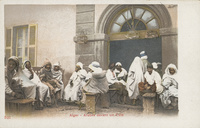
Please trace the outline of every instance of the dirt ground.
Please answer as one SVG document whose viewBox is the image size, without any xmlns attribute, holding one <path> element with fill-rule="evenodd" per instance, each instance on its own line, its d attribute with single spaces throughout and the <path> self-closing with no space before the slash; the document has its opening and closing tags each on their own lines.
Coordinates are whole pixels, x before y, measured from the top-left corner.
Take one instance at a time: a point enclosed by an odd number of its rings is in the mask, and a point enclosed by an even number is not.
<svg viewBox="0 0 200 128">
<path fill-rule="evenodd" d="M 42 110 L 33 110 L 28 116 L 30 118 L 34 118 L 41 117 L 39 118 L 54 117 L 58 117 L 62 118 L 69 117 L 75 117 L 94 116 L 105 116 L 109 117 L 114 116 L 122 116 L 120 117 L 130 116 L 139 117 L 144 116 L 142 106 L 124 105 L 115 103 L 110 105 L 111 106 L 107 109 L 98 107 L 96 107 L 96 113 L 94 114 L 88 114 L 86 111 L 86 107 L 82 107 L 79 111 L 79 109 L 78 105 L 71 103 L 60 103 L 59 102 L 58 107 L 53 106 L 51 107 L 46 107 Z M 178 115 L 178 111 L 170 110 L 165 110 L 160 107 L 156 109 L 154 115 L 152 116 L 176 116 Z M 13 118 L 17 117 L 16 115 L 8 114 L 7 118 L 9 116 Z M 25 117 L 27 118 L 27 116 Z"/>
</svg>

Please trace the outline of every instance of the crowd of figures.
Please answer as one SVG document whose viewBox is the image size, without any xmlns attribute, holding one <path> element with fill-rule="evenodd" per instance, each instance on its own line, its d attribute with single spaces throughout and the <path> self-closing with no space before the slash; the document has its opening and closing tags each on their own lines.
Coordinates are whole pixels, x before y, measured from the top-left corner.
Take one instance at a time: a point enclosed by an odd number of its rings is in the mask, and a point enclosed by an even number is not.
<svg viewBox="0 0 200 128">
<path fill-rule="evenodd" d="M 52 65 L 47 59 L 38 74 L 34 72 L 31 66 L 31 62 L 27 60 L 23 65 L 23 70 L 20 69 L 19 61 L 17 57 L 13 56 L 9 58 L 5 71 L 5 96 L 6 100 L 10 100 L 28 98 L 37 99 L 39 103 L 39 109 L 41 109 L 45 106 L 52 106 L 53 104 L 57 105 L 57 101 L 60 102 L 74 102 L 80 105 L 84 105 L 86 100 L 86 94 L 90 93 L 99 95 L 102 107 L 108 108 L 110 104 L 109 97 L 108 93 L 109 89 L 116 89 L 119 103 L 123 104 L 127 104 L 127 97 L 131 100 L 133 105 L 135 105 L 137 100 L 141 100 L 143 95 L 146 93 L 156 93 L 159 97 L 163 107 L 167 109 L 178 109 L 178 90 L 177 73 L 177 69 L 174 64 L 170 64 L 166 67 L 165 72 L 161 80 L 161 71 L 158 67 L 159 63 L 149 63 L 148 58 L 144 50 L 140 53 L 140 57 L 135 57 L 130 67 L 128 72 L 123 68 L 121 62 L 113 63 L 109 64 L 108 71 L 102 70 L 102 69 L 97 61 L 92 62 L 88 67 L 89 71 L 88 72 L 83 68 L 83 64 L 80 62 L 77 63 L 75 69 L 70 78 L 65 88 L 62 79 L 62 73 L 60 69 L 60 64 L 58 63 Z"/>
</svg>

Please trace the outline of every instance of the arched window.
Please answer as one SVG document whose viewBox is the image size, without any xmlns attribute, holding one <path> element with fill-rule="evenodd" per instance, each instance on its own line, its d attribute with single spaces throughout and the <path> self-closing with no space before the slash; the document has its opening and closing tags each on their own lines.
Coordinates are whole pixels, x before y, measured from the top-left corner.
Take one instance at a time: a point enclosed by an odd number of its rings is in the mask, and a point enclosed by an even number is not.
<svg viewBox="0 0 200 128">
<path fill-rule="evenodd" d="M 158 31 L 158 30 L 160 27 L 158 17 L 148 8 L 147 8 L 140 6 L 130 6 L 125 8 L 116 14 L 112 21 L 109 30 L 108 28 L 108 33 L 111 34 L 121 33 L 133 31 L 151 31 L 153 30 Z"/>
</svg>

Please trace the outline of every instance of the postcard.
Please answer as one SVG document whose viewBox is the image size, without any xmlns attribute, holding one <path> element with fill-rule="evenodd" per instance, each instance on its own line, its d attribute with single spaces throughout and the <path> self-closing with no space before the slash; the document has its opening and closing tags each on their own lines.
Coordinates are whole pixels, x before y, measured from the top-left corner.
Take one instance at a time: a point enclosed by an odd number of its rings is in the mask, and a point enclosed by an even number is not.
<svg viewBox="0 0 200 128">
<path fill-rule="evenodd" d="M 198 14 L 200 6 L 199 1 L 144 1 L 140 2 L 136 1 L 61 1 L 10 1 L 2 0 L 0 5 L 1 13 L 0 32 L 1 56 L 2 60 L 0 65 L 1 69 L 1 88 L 0 101 L 3 103 L 0 105 L 1 127 L 104 127 L 161 127 L 165 128 L 170 127 L 189 127 L 196 128 L 200 126 L 199 119 L 199 81 L 199 66 L 200 62 L 199 53 L 199 25 L 200 19 Z"/>
</svg>

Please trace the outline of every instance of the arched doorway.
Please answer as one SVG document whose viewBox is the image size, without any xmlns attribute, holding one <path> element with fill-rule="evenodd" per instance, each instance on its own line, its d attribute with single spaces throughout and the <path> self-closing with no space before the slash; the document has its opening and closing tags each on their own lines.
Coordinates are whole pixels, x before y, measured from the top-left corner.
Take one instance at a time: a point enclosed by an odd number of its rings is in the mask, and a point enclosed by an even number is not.
<svg viewBox="0 0 200 128">
<path fill-rule="evenodd" d="M 139 53 L 144 50 L 146 51 L 149 57 L 149 62 L 163 62 L 162 48 L 162 42 L 163 44 L 162 38 L 160 35 L 160 28 L 171 28 L 171 19 L 167 10 L 164 5 L 109 5 L 104 11 L 101 16 L 97 28 L 97 32 L 107 34 L 110 38 L 107 45 L 108 54 L 107 58 L 107 62 L 115 62 L 120 61 L 127 70 L 135 56 L 139 56 Z"/>
</svg>

